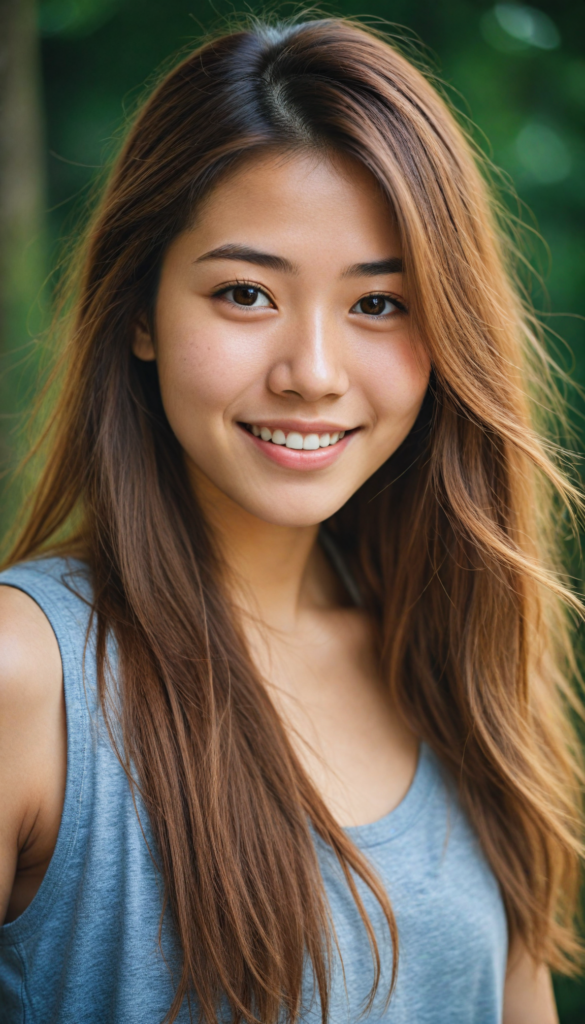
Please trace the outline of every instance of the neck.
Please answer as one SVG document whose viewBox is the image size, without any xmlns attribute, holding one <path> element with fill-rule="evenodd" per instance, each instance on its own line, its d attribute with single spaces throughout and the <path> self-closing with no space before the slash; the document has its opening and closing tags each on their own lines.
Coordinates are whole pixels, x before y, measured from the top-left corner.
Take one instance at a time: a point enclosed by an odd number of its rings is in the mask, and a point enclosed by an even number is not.
<svg viewBox="0 0 585 1024">
<path fill-rule="evenodd" d="M 318 525 L 302 526 L 287 526 L 264 521 L 243 509 L 196 471 L 194 483 L 199 504 L 213 532 L 227 570 L 234 600 L 243 612 L 270 626 L 287 632 L 294 629 L 302 612 L 308 608 L 329 604 L 339 586 L 317 542 Z"/>
</svg>

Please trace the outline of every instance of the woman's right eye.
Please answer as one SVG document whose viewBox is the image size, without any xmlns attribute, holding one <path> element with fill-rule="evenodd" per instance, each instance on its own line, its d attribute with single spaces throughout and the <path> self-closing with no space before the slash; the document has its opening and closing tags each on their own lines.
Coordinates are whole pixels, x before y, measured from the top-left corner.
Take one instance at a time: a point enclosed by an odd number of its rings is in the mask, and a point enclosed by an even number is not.
<svg viewBox="0 0 585 1024">
<path fill-rule="evenodd" d="M 221 297 L 235 305 L 248 308 L 273 308 L 273 304 L 268 295 L 259 288 L 255 286 L 242 284 L 244 285 L 233 285 L 220 291 L 215 293 L 215 297 Z"/>
</svg>

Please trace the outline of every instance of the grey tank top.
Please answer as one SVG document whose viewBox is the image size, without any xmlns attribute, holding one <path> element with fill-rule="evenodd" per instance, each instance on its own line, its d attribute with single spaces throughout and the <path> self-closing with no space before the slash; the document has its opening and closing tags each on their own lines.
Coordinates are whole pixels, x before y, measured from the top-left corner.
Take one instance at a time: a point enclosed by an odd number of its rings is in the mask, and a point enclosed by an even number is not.
<svg viewBox="0 0 585 1024">
<path fill-rule="evenodd" d="M 18 566 L 0 575 L 0 582 L 23 590 L 43 609 L 56 635 L 62 656 L 67 718 L 67 776 L 65 800 L 55 851 L 37 895 L 21 916 L 0 928 L 0 1022 L 13 1024 L 161 1024 L 173 997 L 173 968 L 178 952 L 171 921 L 164 921 L 161 953 L 158 936 L 161 907 L 161 881 L 147 847 L 151 837 L 143 807 L 138 807 L 146 831 L 143 835 L 127 780 L 112 749 L 95 698 L 95 661 L 91 641 L 83 659 L 92 591 L 81 563 L 48 558 Z M 506 920 L 499 888 L 457 799 L 456 793 L 430 749 L 422 744 L 415 777 L 407 794 L 397 808 L 375 823 L 347 829 L 353 841 L 365 852 L 386 886 L 394 908 L 399 934 L 399 967 L 396 987 L 389 1005 L 385 1007 L 391 958 L 379 907 L 364 886 L 359 888 L 378 935 L 384 966 L 379 993 L 366 1020 L 382 1024 L 500 1024 L 507 953 Z M 333 961 L 330 1021 L 334 1024 L 357 1024 L 372 982 L 372 962 L 367 938 L 353 900 L 329 849 L 316 838 L 317 849 L 343 963 Z M 308 975 L 302 1024 L 319 1024 L 319 1003 L 311 998 L 311 979 Z M 186 1006 L 178 1019 L 183 1024 L 190 1019 Z"/>
</svg>

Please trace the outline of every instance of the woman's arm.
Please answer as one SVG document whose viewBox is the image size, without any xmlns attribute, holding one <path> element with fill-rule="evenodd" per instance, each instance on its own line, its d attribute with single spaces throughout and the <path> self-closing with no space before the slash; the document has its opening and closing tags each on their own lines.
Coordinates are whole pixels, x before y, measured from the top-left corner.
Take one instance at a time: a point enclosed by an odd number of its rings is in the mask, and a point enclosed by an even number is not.
<svg viewBox="0 0 585 1024">
<path fill-rule="evenodd" d="M 504 1003 L 503 1024 L 558 1024 L 558 1016 L 555 1003 L 551 978 L 549 969 L 543 965 L 536 965 L 524 948 L 517 945 L 510 954 L 504 992 Z"/>
<path fill-rule="evenodd" d="M 31 598 L 14 588 L 0 585 L 0 924 L 15 919 L 32 900 L 42 880 L 55 845 L 62 810 L 66 775 L 66 727 L 60 654 L 56 639 L 44 614 Z"/>
</svg>

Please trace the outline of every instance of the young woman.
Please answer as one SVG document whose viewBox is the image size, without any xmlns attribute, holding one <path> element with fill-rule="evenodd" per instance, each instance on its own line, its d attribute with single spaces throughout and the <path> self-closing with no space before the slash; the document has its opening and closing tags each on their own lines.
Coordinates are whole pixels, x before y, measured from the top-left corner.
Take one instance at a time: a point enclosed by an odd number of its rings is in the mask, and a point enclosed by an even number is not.
<svg viewBox="0 0 585 1024">
<path fill-rule="evenodd" d="M 189 56 L 158 87 L 137 118 L 89 231 L 44 473 L 0 586 L 0 988 L 4 1021 L 146 1024 L 164 1021 L 354 1022 L 362 1018 L 392 1024 L 551 1024 L 556 1020 L 548 967 L 567 969 L 579 948 L 572 926 L 580 853 L 579 770 L 566 711 L 572 662 L 561 607 L 576 603 L 555 574 L 548 524 L 553 523 L 553 491 L 566 499 L 572 492 L 534 428 L 531 392 L 548 370 L 535 325 L 511 285 L 495 213 L 469 144 L 441 99 L 419 71 L 383 40 L 341 20 L 322 20 L 278 29 L 258 27 L 219 38 Z"/>
</svg>

